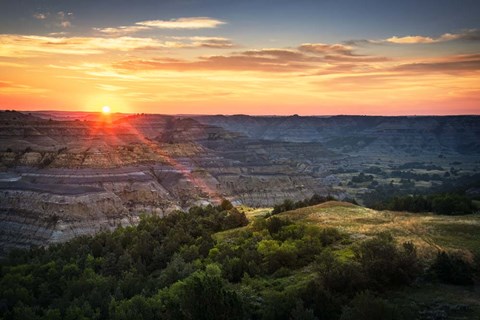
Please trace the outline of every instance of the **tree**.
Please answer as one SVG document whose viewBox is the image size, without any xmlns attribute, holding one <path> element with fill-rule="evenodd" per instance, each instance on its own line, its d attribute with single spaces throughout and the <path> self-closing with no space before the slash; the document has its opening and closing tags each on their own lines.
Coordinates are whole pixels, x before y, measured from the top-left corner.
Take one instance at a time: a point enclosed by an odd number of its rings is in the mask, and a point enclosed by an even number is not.
<svg viewBox="0 0 480 320">
<path fill-rule="evenodd" d="M 222 210 L 230 210 L 234 208 L 232 204 L 229 200 L 225 199 L 223 199 L 220 206 Z"/>
<path fill-rule="evenodd" d="M 230 319 L 243 319 L 243 311 L 242 304 L 238 295 L 232 290 L 227 289 L 224 281 L 221 277 L 221 269 L 216 265 L 208 265 L 205 271 L 197 272 L 192 275 L 181 282 L 180 299 L 180 309 L 183 315 L 187 319 L 203 320 Z"/>
</svg>

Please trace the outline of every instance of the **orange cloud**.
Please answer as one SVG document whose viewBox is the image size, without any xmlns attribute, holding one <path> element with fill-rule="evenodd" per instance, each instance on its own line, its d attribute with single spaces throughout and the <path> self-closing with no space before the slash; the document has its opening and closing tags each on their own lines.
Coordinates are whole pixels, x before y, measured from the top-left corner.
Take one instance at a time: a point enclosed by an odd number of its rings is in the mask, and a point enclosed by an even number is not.
<svg viewBox="0 0 480 320">
<path fill-rule="evenodd" d="M 243 71 L 280 72 L 299 72 L 314 71 L 335 65 L 354 62 L 378 62 L 387 61 L 388 58 L 354 54 L 351 49 L 348 49 L 340 45 L 304 44 L 295 49 L 269 48 L 253 50 L 248 50 L 227 55 L 204 56 L 192 61 L 179 59 L 152 58 L 150 59 L 134 59 L 121 61 L 113 64 L 114 69 L 133 70 L 175 70 L 179 71 L 198 70 L 220 70 Z M 327 54 L 329 53 L 339 53 L 337 54 Z"/>
<path fill-rule="evenodd" d="M 197 37 L 187 38 L 186 41 L 161 41 L 155 38 L 139 37 L 118 37 L 114 38 L 110 37 L 106 38 L 102 37 L 56 37 L 44 36 L 0 34 L 0 42 L 2 45 L 0 48 L 0 57 L 30 57 L 47 54 L 56 55 L 90 55 L 101 54 L 110 51 L 118 51 L 122 52 L 140 50 L 144 50 L 168 48 L 197 48 L 201 47 L 218 48 L 230 48 L 234 45 L 229 39 L 216 37 Z"/>
<path fill-rule="evenodd" d="M 97 110 L 99 106 L 108 105 L 119 111 L 176 113 L 183 112 L 200 113 L 237 112 L 250 113 L 346 113 L 350 110 L 367 113 L 375 109 L 379 114 L 388 104 L 390 113 L 400 112 L 405 105 L 434 107 L 438 104 L 446 107 L 448 103 L 465 102 L 471 109 L 479 98 L 480 58 L 478 54 L 451 55 L 450 45 L 439 46 L 439 50 L 429 55 L 427 51 L 419 51 L 413 46 L 394 47 L 384 40 L 378 45 L 348 43 L 305 43 L 290 47 L 241 49 L 230 39 L 218 36 L 187 36 L 132 37 L 124 34 L 157 29 L 150 26 L 134 25 L 132 30 L 127 26 L 111 31 L 115 36 L 91 36 L 45 36 L 0 34 L 0 70 L 2 77 L 0 84 L 0 102 L 3 107 L 46 108 L 63 108 Z M 464 32 L 463 39 L 475 40 L 475 32 Z M 237 51 L 217 51 L 232 48 Z M 462 47 L 457 45 L 456 50 L 461 52 Z"/>
<path fill-rule="evenodd" d="M 119 36 L 126 35 L 148 30 L 159 29 L 196 29 L 215 28 L 226 23 L 223 21 L 207 17 L 190 17 L 188 18 L 181 18 L 169 20 L 151 20 L 136 22 L 135 25 L 127 26 L 110 27 L 102 28 L 94 28 L 95 31 L 112 36 Z"/>
<path fill-rule="evenodd" d="M 16 35 L 2 34 L 0 37 L 1 48 L 0 46 L 0 56 L 7 57 L 23 57 L 36 56 L 40 54 L 69 55 L 82 55 L 101 54 L 108 50 L 127 51 L 151 48 L 159 48 L 166 47 L 164 43 L 152 38 L 137 38 L 131 37 L 109 38 L 83 37 L 55 37 L 24 35 Z"/>
<path fill-rule="evenodd" d="M 149 30 L 150 28 L 146 26 L 120 26 L 118 27 L 94 28 L 94 30 L 103 34 L 105 34 L 109 36 L 121 36 L 135 33 L 146 30 Z"/>
<path fill-rule="evenodd" d="M 152 20 L 137 22 L 136 24 L 141 26 L 145 26 L 154 28 L 165 29 L 194 29 L 211 28 L 215 28 L 220 25 L 225 24 L 225 22 L 223 21 L 207 17 L 190 17 L 186 18 L 181 18 L 169 20 Z"/>
<path fill-rule="evenodd" d="M 327 54 L 353 55 L 352 48 L 353 47 L 345 45 L 339 44 L 333 44 L 313 43 L 306 43 L 299 46 L 299 50 L 311 53 L 324 55 Z"/>
<path fill-rule="evenodd" d="M 41 93 L 46 91 L 45 89 L 37 88 L 32 87 L 28 85 L 18 84 L 8 81 L 0 81 L 0 92 L 1 94 L 16 93 Z"/>
<path fill-rule="evenodd" d="M 170 37 L 170 39 L 184 41 L 179 43 L 181 48 L 197 48 L 201 47 L 206 48 L 216 48 L 218 49 L 231 48 L 235 46 L 230 39 L 225 38 L 221 37 L 210 37 L 195 36 L 191 37 Z"/>
<path fill-rule="evenodd" d="M 454 73 L 475 73 L 480 74 L 480 54 L 473 54 L 469 55 L 459 55 L 439 58 L 428 61 L 410 63 L 406 64 L 402 64 L 394 68 L 395 71 L 405 71 L 426 73 L 429 72 Z"/>
</svg>

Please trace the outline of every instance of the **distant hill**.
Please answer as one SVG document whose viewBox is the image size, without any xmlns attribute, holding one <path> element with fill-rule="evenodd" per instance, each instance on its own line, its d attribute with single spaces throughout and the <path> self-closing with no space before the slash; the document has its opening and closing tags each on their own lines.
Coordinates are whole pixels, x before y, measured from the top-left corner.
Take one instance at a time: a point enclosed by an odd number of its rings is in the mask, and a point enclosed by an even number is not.
<svg viewBox="0 0 480 320">
<path fill-rule="evenodd" d="M 252 138 L 296 142 L 320 142 L 331 148 L 351 154 L 356 153 L 383 153 L 396 152 L 402 154 L 429 153 L 436 155 L 444 153 L 478 154 L 480 149 L 480 116 L 419 116 L 414 117 L 400 116 L 396 117 L 362 116 L 303 117 L 299 116 L 279 117 L 258 117 L 239 115 L 237 116 L 199 116 L 195 118 L 201 122 L 221 126 L 228 130 L 243 133 Z"/>
</svg>

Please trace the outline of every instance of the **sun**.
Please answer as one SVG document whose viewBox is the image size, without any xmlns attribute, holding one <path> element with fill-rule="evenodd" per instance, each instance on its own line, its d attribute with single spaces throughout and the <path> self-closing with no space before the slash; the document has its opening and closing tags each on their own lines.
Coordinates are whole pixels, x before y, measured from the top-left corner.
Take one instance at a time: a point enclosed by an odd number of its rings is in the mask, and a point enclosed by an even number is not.
<svg viewBox="0 0 480 320">
<path fill-rule="evenodd" d="M 111 111 L 110 107 L 108 106 L 103 106 L 102 108 L 102 112 L 105 114 L 109 114 Z"/>
</svg>

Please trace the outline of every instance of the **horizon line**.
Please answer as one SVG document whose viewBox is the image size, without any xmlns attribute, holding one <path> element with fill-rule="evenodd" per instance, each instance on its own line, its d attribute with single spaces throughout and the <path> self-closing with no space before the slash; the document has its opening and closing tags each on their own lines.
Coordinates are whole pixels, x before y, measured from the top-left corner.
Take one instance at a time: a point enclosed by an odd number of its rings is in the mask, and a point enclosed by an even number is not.
<svg viewBox="0 0 480 320">
<path fill-rule="evenodd" d="M 476 116 L 480 116 L 480 113 L 476 114 L 469 113 L 461 114 L 463 113 L 453 114 L 399 114 L 395 115 L 379 114 L 296 114 L 258 114 L 236 113 L 169 113 L 161 113 L 139 112 L 111 112 L 112 115 L 142 115 L 140 114 L 149 115 L 181 116 L 239 116 L 262 117 L 332 117 L 341 116 L 364 117 L 441 117 Z M 65 113 L 101 114 L 101 111 L 70 110 L 58 110 L 54 109 L 48 110 L 49 109 L 41 110 L 27 110 L 5 109 L 0 109 L 0 111 L 12 111 L 24 113 L 58 112 Z"/>
</svg>

